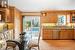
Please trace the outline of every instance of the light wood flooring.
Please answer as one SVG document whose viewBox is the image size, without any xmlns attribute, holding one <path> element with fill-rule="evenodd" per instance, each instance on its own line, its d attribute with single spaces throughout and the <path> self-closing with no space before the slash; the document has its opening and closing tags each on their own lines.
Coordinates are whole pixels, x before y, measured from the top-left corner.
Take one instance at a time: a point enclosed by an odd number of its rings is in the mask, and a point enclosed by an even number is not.
<svg viewBox="0 0 75 50">
<path fill-rule="evenodd" d="M 40 40 L 40 50 L 75 50 L 75 40 Z M 15 49 L 18 50 L 18 49 L 19 48 Z M 11 50 L 11 49 L 10 48 L 10 50 Z"/>
<path fill-rule="evenodd" d="M 73 40 L 41 40 L 40 43 L 40 50 L 75 50 L 75 41 Z"/>
</svg>

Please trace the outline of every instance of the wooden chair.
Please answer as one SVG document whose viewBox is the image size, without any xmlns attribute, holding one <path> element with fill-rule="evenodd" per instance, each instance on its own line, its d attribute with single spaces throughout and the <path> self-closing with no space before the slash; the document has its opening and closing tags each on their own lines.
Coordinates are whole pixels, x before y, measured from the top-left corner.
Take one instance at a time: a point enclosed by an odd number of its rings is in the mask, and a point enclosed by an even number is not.
<svg viewBox="0 0 75 50">
<path fill-rule="evenodd" d="M 29 50 L 33 49 L 31 48 L 37 49 L 33 47 L 38 47 L 38 50 L 40 50 L 39 44 L 40 38 L 40 32 L 39 35 L 37 38 L 38 39 L 31 39 L 28 44 L 28 46 Z"/>
<path fill-rule="evenodd" d="M 16 43 L 12 42 L 7 42 L 6 50 L 9 48 L 7 47 L 12 47 L 14 49 L 12 50 L 16 50 Z"/>
<path fill-rule="evenodd" d="M 21 47 L 22 49 L 21 45 L 22 44 L 17 41 L 11 40 L 7 40 L 6 43 L 7 41 L 7 45 L 6 50 L 8 47 L 13 47 L 14 49 L 17 45 L 19 48 L 19 50 L 22 50 Z M 12 45 L 13 45 L 14 46 L 12 46 Z"/>
</svg>

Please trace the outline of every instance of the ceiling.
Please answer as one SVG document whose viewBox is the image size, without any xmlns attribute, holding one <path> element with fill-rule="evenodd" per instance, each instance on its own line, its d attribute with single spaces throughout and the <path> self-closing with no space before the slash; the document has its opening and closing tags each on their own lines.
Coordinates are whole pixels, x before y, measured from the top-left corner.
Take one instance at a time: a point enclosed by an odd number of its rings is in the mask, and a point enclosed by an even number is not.
<svg viewBox="0 0 75 50">
<path fill-rule="evenodd" d="M 44 10 L 65 10 L 69 9 L 70 10 L 74 10 L 75 8 L 75 0 L 9 0 L 9 5 L 11 5 L 15 6 L 19 9 L 24 12 L 36 12 L 37 11 L 38 12 Z"/>
</svg>

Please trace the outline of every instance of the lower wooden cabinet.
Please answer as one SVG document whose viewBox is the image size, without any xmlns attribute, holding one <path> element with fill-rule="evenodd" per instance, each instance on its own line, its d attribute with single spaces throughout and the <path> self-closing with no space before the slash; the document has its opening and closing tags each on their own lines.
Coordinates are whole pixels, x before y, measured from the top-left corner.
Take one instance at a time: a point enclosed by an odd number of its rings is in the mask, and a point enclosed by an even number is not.
<svg viewBox="0 0 75 50">
<path fill-rule="evenodd" d="M 52 39 L 59 39 L 59 30 L 55 29 L 56 30 L 51 30 L 53 31 L 52 35 Z"/>
<path fill-rule="evenodd" d="M 43 39 L 54 39 L 52 38 L 53 30 L 45 29 L 44 29 L 43 30 Z"/>
<path fill-rule="evenodd" d="M 70 39 L 73 39 L 74 37 L 73 33 L 74 35 L 74 31 L 69 29 L 63 29 L 65 30 L 61 30 L 60 33 L 60 39 L 66 39 L 64 40 L 68 39 L 66 40 Z"/>
<path fill-rule="evenodd" d="M 74 40 L 75 38 L 75 28 L 74 30 Z"/>
<path fill-rule="evenodd" d="M 53 39 L 57 39 L 55 40 L 59 39 L 64 40 L 68 40 L 75 39 L 75 33 L 74 29 L 62 29 L 59 31 L 60 30 L 48 29 L 43 29 L 43 39 L 49 40 Z"/>
</svg>

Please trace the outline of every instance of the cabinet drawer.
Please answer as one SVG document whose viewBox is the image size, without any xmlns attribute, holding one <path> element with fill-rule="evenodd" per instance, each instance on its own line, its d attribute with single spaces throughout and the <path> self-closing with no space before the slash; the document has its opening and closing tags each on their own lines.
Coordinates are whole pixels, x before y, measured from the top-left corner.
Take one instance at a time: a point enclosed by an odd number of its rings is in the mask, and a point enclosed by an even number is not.
<svg viewBox="0 0 75 50">
<path fill-rule="evenodd" d="M 52 35 L 49 36 L 45 35 L 47 36 L 43 36 L 43 39 L 49 40 L 47 39 L 52 39 Z"/>
</svg>

